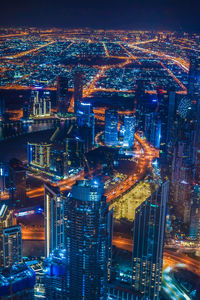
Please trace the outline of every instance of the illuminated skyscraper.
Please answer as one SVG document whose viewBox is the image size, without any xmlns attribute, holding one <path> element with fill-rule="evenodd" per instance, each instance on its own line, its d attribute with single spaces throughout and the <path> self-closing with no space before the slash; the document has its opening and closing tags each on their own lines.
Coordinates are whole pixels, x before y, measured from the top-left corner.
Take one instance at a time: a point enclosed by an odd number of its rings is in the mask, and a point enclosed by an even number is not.
<svg viewBox="0 0 200 300">
<path fill-rule="evenodd" d="M 44 187 L 45 188 L 44 195 L 44 202 L 45 224 L 45 256 L 48 257 L 51 252 L 55 249 L 58 248 L 60 249 L 64 247 L 64 208 L 66 199 L 62 197 L 61 196 L 60 191 L 58 188 L 45 184 Z"/>
<path fill-rule="evenodd" d="M 64 76 L 58 76 L 57 79 L 57 99 L 58 101 L 65 100 L 67 96 L 68 90 L 68 78 Z"/>
<path fill-rule="evenodd" d="M 45 293 L 46 299 L 50 300 L 59 299 L 67 299 L 67 300 L 71 299 L 69 296 L 69 272 L 68 255 L 66 249 L 55 249 L 55 250 L 51 252 L 49 256 L 45 259 L 43 266 L 44 274 L 44 279 Z"/>
<path fill-rule="evenodd" d="M 92 107 L 90 103 L 86 103 L 82 102 L 83 103 L 80 103 L 78 112 L 77 113 L 77 123 L 79 127 L 79 130 L 81 138 L 84 140 L 85 148 L 85 152 L 87 152 L 91 149 L 94 144 L 95 132 L 95 117 L 93 112 Z"/>
<path fill-rule="evenodd" d="M 15 189 L 14 188 L 12 184 L 9 167 L 10 166 L 6 163 L 1 163 L 0 161 L 0 200 L 5 198 L 7 195 L 7 199 L 12 199 L 12 195 L 13 195 Z"/>
<path fill-rule="evenodd" d="M 167 132 L 167 137 L 166 135 L 167 140 L 168 148 L 170 143 L 174 142 L 175 127 L 175 123 L 176 109 L 176 95 L 175 91 L 171 90 L 170 92 L 169 90 L 169 95 L 168 100 L 169 98 L 168 111 L 168 115 Z"/>
<path fill-rule="evenodd" d="M 4 243 L 3 236 L 3 229 L 8 228 L 13 225 L 13 210 L 9 210 L 8 205 L 7 205 L 2 201 L 0 205 L 0 267 L 4 267 L 4 246 L 3 241 Z"/>
<path fill-rule="evenodd" d="M 11 181 L 12 179 L 13 188 L 15 188 L 14 197 L 14 201 L 13 205 L 16 207 L 24 207 L 26 204 L 26 171 L 21 161 L 17 159 L 11 159 L 9 163 L 10 173 Z"/>
<path fill-rule="evenodd" d="M 123 146 L 129 148 L 133 148 L 134 143 L 135 129 L 136 124 L 136 120 L 134 115 L 124 116 L 124 133 Z"/>
<path fill-rule="evenodd" d="M 163 259 L 164 234 L 165 232 L 166 206 L 168 198 L 169 182 L 164 182 L 162 186 L 139 206 L 136 210 L 134 224 L 133 247 L 133 285 L 134 289 L 140 292 L 149 299 L 154 300 L 159 298 L 159 292 L 161 288 L 162 269 Z"/>
<path fill-rule="evenodd" d="M 190 222 L 190 230 L 189 235 L 191 239 L 196 240 L 199 242 L 200 242 L 200 185 L 195 185 L 193 190 L 192 201 L 191 209 Z"/>
<path fill-rule="evenodd" d="M 3 121 L 5 113 L 5 99 L 2 97 L 0 97 L 0 121 Z"/>
<path fill-rule="evenodd" d="M 74 74 L 74 112 L 77 113 L 79 109 L 80 101 L 82 100 L 83 94 L 83 75 L 80 71 L 76 71 Z"/>
<path fill-rule="evenodd" d="M 1 300 L 6 300 L 11 299 L 16 300 L 20 299 L 27 300 L 34 300 L 34 294 L 35 276 L 35 272 L 25 264 L 21 263 L 22 264 L 16 264 L 8 268 L 4 268 L 1 273 L 0 278 L 0 295 Z"/>
<path fill-rule="evenodd" d="M 39 92 L 40 91 L 33 91 L 35 92 L 32 97 L 33 99 L 32 108 L 32 112 L 31 114 L 36 117 L 39 117 L 50 116 L 51 112 L 51 105 L 50 94 L 48 91 L 44 91 L 41 96 Z"/>
<path fill-rule="evenodd" d="M 199 93 L 199 87 L 200 81 L 199 83 L 200 77 L 200 57 L 197 57 L 194 56 L 190 57 L 190 64 L 188 76 L 188 93 L 192 98 L 192 100 L 196 98 L 196 93 Z"/>
<path fill-rule="evenodd" d="M 72 188 L 72 192 L 66 203 L 66 238 L 65 242 L 67 252 L 69 256 L 70 299 L 85 299 L 89 300 L 96 299 L 106 299 L 106 287 L 107 281 L 110 276 L 111 256 L 112 234 L 112 211 L 108 212 L 108 207 L 105 196 L 103 196 L 104 189 L 102 184 L 94 181 L 85 180 L 83 181 L 78 181 Z"/>
<path fill-rule="evenodd" d="M 27 146 L 27 157 L 28 165 L 33 168 L 44 170 L 48 170 L 50 166 L 50 156 L 51 144 L 43 143 L 28 143 Z"/>
<path fill-rule="evenodd" d="M 34 120 L 30 119 L 31 107 L 29 102 L 27 101 L 26 100 L 23 104 L 23 117 L 21 118 L 22 122 L 27 123 L 34 122 L 32 121 Z"/>
<path fill-rule="evenodd" d="M 105 115 L 105 144 L 108 146 L 117 146 L 118 144 L 118 114 L 116 111 L 112 110 L 106 110 Z"/>
<path fill-rule="evenodd" d="M 150 143 L 155 147 L 158 149 L 160 148 L 161 132 L 161 121 L 157 113 L 150 113 L 145 115 L 145 136 Z"/>
<path fill-rule="evenodd" d="M 57 111 L 58 115 L 64 116 L 67 114 L 70 103 L 70 96 L 68 90 L 68 78 L 64 76 L 58 76 L 57 79 Z"/>
<path fill-rule="evenodd" d="M 178 212 L 180 216 L 185 223 L 189 223 L 190 217 L 191 200 L 192 192 L 192 181 L 193 183 L 192 165 L 190 159 L 190 155 L 192 151 L 191 144 L 186 141 L 178 141 L 174 147 L 173 157 L 172 164 L 172 174 L 171 178 L 172 192 L 172 198 L 175 203 L 179 203 L 180 208 Z"/>
<path fill-rule="evenodd" d="M 8 228 L 3 228 L 3 251 L 4 267 L 12 266 L 14 263 L 18 263 L 22 262 L 22 239 L 21 226 L 19 225 L 15 225 L 17 226 L 6 227 Z"/>
</svg>

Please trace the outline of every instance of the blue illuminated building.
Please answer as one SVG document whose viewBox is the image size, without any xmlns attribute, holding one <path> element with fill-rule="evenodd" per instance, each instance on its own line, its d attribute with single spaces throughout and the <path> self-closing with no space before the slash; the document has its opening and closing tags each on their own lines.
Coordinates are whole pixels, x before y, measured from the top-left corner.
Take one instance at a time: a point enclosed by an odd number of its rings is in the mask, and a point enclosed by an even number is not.
<svg viewBox="0 0 200 300">
<path fill-rule="evenodd" d="M 157 114 L 158 113 L 149 113 L 145 115 L 145 136 L 147 139 L 152 145 L 158 149 L 160 148 L 161 134 L 161 120 Z"/>
<path fill-rule="evenodd" d="M 82 102 L 79 104 L 79 108 L 77 114 L 77 122 L 80 132 L 80 136 L 82 137 L 85 142 L 85 149 L 87 153 L 90 149 L 91 151 L 91 146 L 94 145 L 95 131 L 95 117 L 93 112 L 92 107 L 90 103 L 86 103 Z"/>
<path fill-rule="evenodd" d="M 136 119 L 134 115 L 124 116 L 124 133 L 123 146 L 127 148 L 133 148 L 134 143 L 135 127 L 136 123 Z"/>
<path fill-rule="evenodd" d="M 19 225 L 15 225 L 17 226 L 6 227 L 8 228 L 3 228 L 3 251 L 4 267 L 12 266 L 15 262 L 16 263 L 22 262 L 22 239 L 21 226 Z"/>
<path fill-rule="evenodd" d="M 160 186 L 157 190 L 136 209 L 134 223 L 133 246 L 133 287 L 135 290 L 140 292 L 149 299 L 154 300 L 159 299 L 159 293 L 161 289 L 162 268 L 163 262 L 163 253 L 164 239 L 166 216 L 166 205 L 168 200 L 169 186 L 169 182 L 167 181 Z"/>
<path fill-rule="evenodd" d="M 25 265 L 26 264 L 20 263 L 22 264 L 16 264 L 9 268 L 4 268 L 1 273 L 0 276 L 0 299 L 3 300 L 14 299 L 33 300 L 34 298 L 35 273 L 32 269 Z"/>
<path fill-rule="evenodd" d="M 44 274 L 44 281 L 45 293 L 46 299 L 70 299 L 69 294 L 69 272 L 68 257 L 67 253 L 65 249 L 57 249 L 53 251 L 52 252 L 47 259 L 46 258 L 43 265 Z"/>
<path fill-rule="evenodd" d="M 110 277 L 112 237 L 112 211 L 109 212 L 104 194 L 104 188 L 102 184 L 98 182 L 87 180 L 79 181 L 72 187 L 72 191 L 66 203 L 66 239 L 65 241 L 67 253 L 69 254 L 69 273 L 70 299 L 85 299 L 89 300 L 96 299 L 107 299 L 106 295 L 107 291 L 106 290 L 107 282 Z"/>
<path fill-rule="evenodd" d="M 12 183 L 10 171 L 9 166 L 7 163 L 1 163 L 0 161 L 0 198 L 1 200 L 1 195 L 3 196 L 5 194 L 9 194 L 11 199 L 15 189 Z"/>
<path fill-rule="evenodd" d="M 193 191 L 191 208 L 190 221 L 190 230 L 189 235 L 191 239 L 196 240 L 199 242 L 200 240 L 200 185 L 195 185 Z"/>
<path fill-rule="evenodd" d="M 118 144 L 118 113 L 114 110 L 106 110 L 105 115 L 105 144 L 108 146 L 117 146 Z"/>
<path fill-rule="evenodd" d="M 61 196 L 60 191 L 58 188 L 45 184 L 44 186 L 45 190 L 44 195 L 44 202 L 45 224 L 45 256 L 48 257 L 51 252 L 57 248 L 61 248 L 60 249 L 64 248 L 64 230 L 65 232 L 64 223 L 64 213 L 65 203 L 66 199 Z"/>
</svg>

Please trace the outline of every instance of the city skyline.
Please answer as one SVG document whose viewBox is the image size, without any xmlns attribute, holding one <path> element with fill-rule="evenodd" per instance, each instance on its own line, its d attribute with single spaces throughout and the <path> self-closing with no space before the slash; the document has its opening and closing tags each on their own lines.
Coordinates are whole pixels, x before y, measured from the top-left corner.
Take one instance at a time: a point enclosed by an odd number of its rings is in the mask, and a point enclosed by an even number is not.
<svg viewBox="0 0 200 300">
<path fill-rule="evenodd" d="M 0 298 L 45 299 L 53 300 L 57 297 L 64 299 L 119 300 L 129 299 L 134 300 L 175 300 L 198 300 L 200 296 L 200 133 L 200 34 L 187 31 L 157 31 L 153 30 L 97 30 L 86 28 L 75 29 L 31 27 L 5 27 L 0 29 L 0 248 Z M 102 4 L 102 19 L 105 11 Z"/>
</svg>

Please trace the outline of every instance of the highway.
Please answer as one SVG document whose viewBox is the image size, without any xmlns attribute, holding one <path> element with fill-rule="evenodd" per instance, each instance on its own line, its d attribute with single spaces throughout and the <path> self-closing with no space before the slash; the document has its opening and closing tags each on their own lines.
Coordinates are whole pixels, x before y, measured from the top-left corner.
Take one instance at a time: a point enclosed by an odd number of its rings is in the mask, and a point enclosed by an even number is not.
<svg viewBox="0 0 200 300">
<path fill-rule="evenodd" d="M 159 151 L 156 149 L 150 146 L 146 140 L 140 137 L 141 136 L 137 133 L 135 134 L 135 138 L 136 142 L 135 145 L 137 148 L 137 152 L 136 150 L 138 161 L 138 166 L 139 166 L 135 174 L 127 177 L 124 181 L 119 183 L 116 188 L 116 186 L 115 186 L 107 192 L 105 192 L 105 196 L 107 197 L 107 202 L 109 202 L 117 198 L 126 192 L 132 187 L 140 180 L 144 177 L 153 160 L 157 157 L 159 157 Z M 103 144 L 100 138 L 103 133 L 104 132 L 100 132 L 96 137 L 95 141 L 100 145 L 104 145 Z"/>
<path fill-rule="evenodd" d="M 53 41 L 49 42 L 44 45 L 42 45 L 33 49 L 28 50 L 23 52 L 18 53 L 14 55 L 9 56 L 1 57 L 1 59 L 12 59 L 19 58 L 32 53 L 35 52 L 36 52 L 52 44 L 56 43 L 56 41 Z"/>
</svg>

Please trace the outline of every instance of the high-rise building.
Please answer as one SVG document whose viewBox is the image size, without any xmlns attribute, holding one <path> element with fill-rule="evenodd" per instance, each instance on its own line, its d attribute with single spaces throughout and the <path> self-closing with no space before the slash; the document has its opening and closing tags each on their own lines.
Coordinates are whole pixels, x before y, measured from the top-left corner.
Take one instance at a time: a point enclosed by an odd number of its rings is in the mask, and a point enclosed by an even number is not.
<svg viewBox="0 0 200 300">
<path fill-rule="evenodd" d="M 15 190 L 15 189 L 12 183 L 9 167 L 8 163 L 1 163 L 0 161 L 0 200 L 10 199 L 10 201 L 13 197 L 13 194 Z"/>
<path fill-rule="evenodd" d="M 168 180 L 136 209 L 134 224 L 133 245 L 133 288 L 152 300 L 159 299 L 159 293 L 161 289 L 162 266 L 163 262 L 163 256 L 164 236 L 165 230 L 166 208 L 166 204 L 168 199 L 169 183 Z"/>
<path fill-rule="evenodd" d="M 45 224 L 45 256 L 48 257 L 51 252 L 55 249 L 57 248 L 62 249 L 64 246 L 64 213 L 65 203 L 66 199 L 61 196 L 60 191 L 58 188 L 45 184 L 44 187 L 45 188 L 44 195 L 44 202 Z"/>
<path fill-rule="evenodd" d="M 3 228 L 3 251 L 4 267 L 12 266 L 14 263 L 18 263 L 22 262 L 22 239 L 21 226 L 19 225 L 15 225 L 17 226 L 6 227 L 8 228 Z"/>
<path fill-rule="evenodd" d="M 77 113 L 77 122 L 79 129 L 81 138 L 85 141 L 85 152 L 87 152 L 91 149 L 94 144 L 95 132 L 95 117 L 93 112 L 92 107 L 90 103 L 86 103 L 82 102 L 83 103 L 80 103 L 78 112 Z"/>
<path fill-rule="evenodd" d="M 17 299 L 30 300 L 34 300 L 34 287 L 36 279 L 35 278 L 35 272 L 25 264 L 21 263 L 22 264 L 16 264 L 8 268 L 4 268 L 1 272 L 0 279 L 0 296 L 1 300 Z"/>
<path fill-rule="evenodd" d="M 0 97 L 0 121 L 3 121 L 5 114 L 5 99 L 2 97 Z"/>
<path fill-rule="evenodd" d="M 199 93 L 198 88 L 199 90 L 199 86 L 200 68 L 200 57 L 197 57 L 194 56 L 190 57 L 190 64 L 188 76 L 188 93 L 191 97 L 195 99 L 196 97 L 195 93 Z"/>
<path fill-rule="evenodd" d="M 145 130 L 144 132 L 147 139 L 152 145 L 158 149 L 160 148 L 161 134 L 161 121 L 157 113 L 149 113 L 145 115 Z"/>
<path fill-rule="evenodd" d="M 65 100 L 67 96 L 68 92 L 68 78 L 64 76 L 58 76 L 57 79 L 57 99 L 58 101 Z"/>
<path fill-rule="evenodd" d="M 26 100 L 23 104 L 23 117 L 21 118 L 22 122 L 26 123 L 33 122 L 33 121 L 30 117 L 31 111 L 31 107 L 29 102 L 27 101 Z"/>
<path fill-rule="evenodd" d="M 80 103 L 83 97 L 83 76 L 82 72 L 78 71 L 77 70 L 74 74 L 74 112 L 76 113 L 78 112 Z"/>
<path fill-rule="evenodd" d="M 134 143 L 135 129 L 136 124 L 136 120 L 134 115 L 126 115 L 128 116 L 124 116 L 124 133 L 123 146 L 129 148 L 133 148 Z"/>
<path fill-rule="evenodd" d="M 68 162 L 69 164 L 67 152 L 55 149 L 50 152 L 50 172 L 61 178 L 62 178 L 68 175 L 69 167 Z"/>
<path fill-rule="evenodd" d="M 50 166 L 50 156 L 51 144 L 45 143 L 28 143 L 27 146 L 27 157 L 28 165 L 33 168 L 44 170 L 48 170 Z"/>
<path fill-rule="evenodd" d="M 191 208 L 190 221 L 190 230 L 189 234 L 190 238 L 199 242 L 200 240 L 200 185 L 195 185 L 193 191 Z"/>
<path fill-rule="evenodd" d="M 185 141 L 178 141 L 174 147 L 173 157 L 172 162 L 171 188 L 173 202 L 179 204 L 179 210 L 177 213 L 185 223 L 189 223 L 190 217 L 191 200 L 192 192 L 192 187 L 193 177 L 192 166 L 191 162 L 189 158 L 191 150 L 191 145 Z"/>
<path fill-rule="evenodd" d="M 110 274 L 112 235 L 112 211 L 108 212 L 108 207 L 105 196 L 103 195 L 104 189 L 102 184 L 94 181 L 86 180 L 79 181 L 72 187 L 72 191 L 66 202 L 66 238 L 65 243 L 67 252 L 69 256 L 69 273 L 70 299 L 106 299 L 106 285 Z"/>
<path fill-rule="evenodd" d="M 50 300 L 59 299 L 71 299 L 69 293 L 69 271 L 68 254 L 66 250 L 67 249 L 55 249 L 55 250 L 51 252 L 49 256 L 45 259 L 43 266 L 44 274 L 44 281 L 45 293 L 46 299 Z"/>
<path fill-rule="evenodd" d="M 11 178 L 13 186 L 15 189 L 14 197 L 14 201 L 13 205 L 16 207 L 24 207 L 26 204 L 26 171 L 23 165 L 22 166 L 22 162 L 16 159 L 11 159 L 9 163 L 10 173 Z"/>
<path fill-rule="evenodd" d="M 70 103 L 70 96 L 68 90 L 68 78 L 64 76 L 58 76 L 57 79 L 57 111 L 58 115 L 64 116 L 67 114 Z"/>
<path fill-rule="evenodd" d="M 171 90 L 170 92 L 169 90 L 169 95 L 168 114 L 167 132 L 167 144 L 174 142 L 174 138 L 175 130 L 174 131 L 175 124 L 176 108 L 176 95 L 175 91 Z"/>
<path fill-rule="evenodd" d="M 1 200 L 0 209 L 0 267 L 4 267 L 4 246 L 3 241 L 3 229 L 11 227 L 13 224 L 13 210 L 10 210 L 8 206 L 2 201 Z"/>
<path fill-rule="evenodd" d="M 118 144 L 118 114 L 116 111 L 112 110 L 106 110 L 105 115 L 105 144 L 108 146 L 117 146 Z"/>
<path fill-rule="evenodd" d="M 33 98 L 32 107 L 32 112 L 31 114 L 36 117 L 41 117 L 50 116 L 51 112 L 51 103 L 50 94 L 48 91 L 44 91 L 41 96 L 40 92 L 39 94 L 39 91 L 34 91 L 34 93 L 32 97 Z"/>
</svg>

